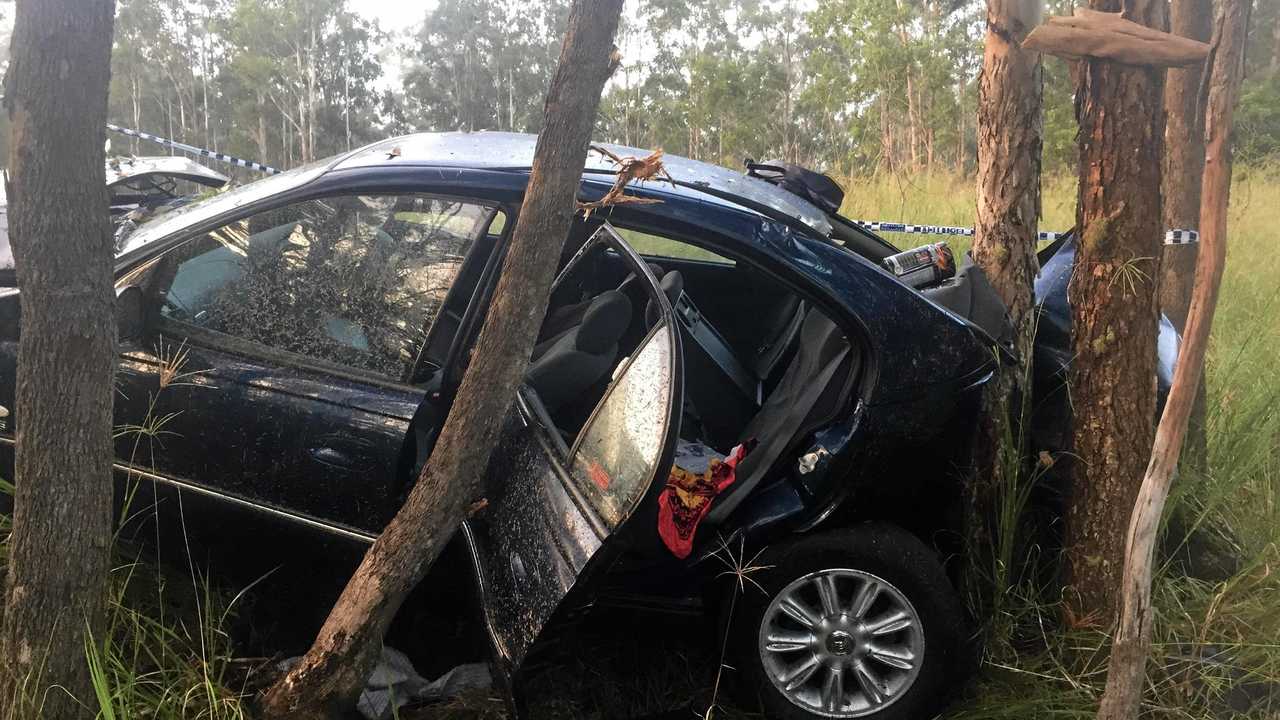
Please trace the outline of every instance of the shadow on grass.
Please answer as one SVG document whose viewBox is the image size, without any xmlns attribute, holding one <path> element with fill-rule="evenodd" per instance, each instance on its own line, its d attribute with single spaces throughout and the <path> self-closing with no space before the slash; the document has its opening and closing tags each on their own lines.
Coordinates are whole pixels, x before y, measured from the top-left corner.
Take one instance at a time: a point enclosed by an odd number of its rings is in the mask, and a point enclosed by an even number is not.
<svg viewBox="0 0 1280 720">
<path fill-rule="evenodd" d="M 691 720 L 708 717 L 719 658 L 714 621 L 700 616 L 672 615 L 628 610 L 600 609 L 559 632 L 555 643 L 540 649 L 527 665 L 525 687 L 528 715 L 532 720 L 601 719 Z M 484 695 L 467 697 L 402 713 L 403 720 L 484 720 L 506 717 L 502 701 Z M 764 717 L 741 708 L 742 688 L 733 683 L 735 670 L 725 671 L 733 689 L 722 688 L 709 717 L 730 720 Z"/>
</svg>

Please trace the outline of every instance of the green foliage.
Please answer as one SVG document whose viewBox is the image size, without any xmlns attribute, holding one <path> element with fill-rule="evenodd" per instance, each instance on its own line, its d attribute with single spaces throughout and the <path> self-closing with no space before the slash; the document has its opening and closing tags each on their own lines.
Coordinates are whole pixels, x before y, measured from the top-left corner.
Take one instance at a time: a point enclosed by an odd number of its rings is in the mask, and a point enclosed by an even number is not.
<svg viewBox="0 0 1280 720">
<path fill-rule="evenodd" d="M 384 137 L 375 83 L 383 71 L 376 53 L 386 41 L 384 33 L 339 0 L 124 0 L 118 7 L 109 113 L 114 122 L 287 167 Z M 159 155 L 160 147 L 115 138 L 115 151 Z"/>
<path fill-rule="evenodd" d="M 543 99 L 556 60 L 569 1 L 443 0 L 429 5 L 415 27 L 381 29 L 361 15 L 352 0 L 120 0 L 109 111 L 117 122 L 287 167 L 391 135 L 417 131 L 490 130 L 538 131 Z M 597 124 L 597 137 L 738 167 L 744 158 L 790 160 L 849 178 L 886 170 L 911 175 L 948 168 L 967 173 L 975 163 L 977 92 L 984 32 L 982 3 L 966 0 L 638 0 L 629 6 L 618 41 L 624 61 L 605 91 Z M 1239 154 L 1250 162 L 1280 153 L 1280 106 L 1273 30 L 1280 14 L 1266 2 L 1256 9 L 1250 35 L 1249 76 L 1239 118 Z M 1073 91 L 1067 62 L 1044 58 L 1044 167 L 1054 173 L 1074 166 L 1077 151 Z M 117 138 L 117 148 L 145 155 L 163 151 Z M 1069 13 L 1073 2 L 1049 0 L 1048 13 Z"/>
<path fill-rule="evenodd" d="M 232 605 L 203 578 L 172 579 L 148 564 L 132 562 L 115 569 L 109 599 L 109 626 L 101 644 L 88 645 L 86 652 L 101 718 L 153 717 L 162 720 L 240 720 L 248 716 L 247 701 L 253 690 L 245 685 L 247 665 L 234 659 L 227 629 Z"/>
<path fill-rule="evenodd" d="M 512 0 L 442 0 L 429 11 L 423 23 L 410 40 L 405 53 L 409 62 L 404 74 L 400 122 L 414 129 L 459 130 L 502 130 L 537 133 L 542 121 L 542 100 L 559 55 L 560 34 L 569 10 L 567 0 L 538 3 L 516 2 Z"/>
<path fill-rule="evenodd" d="M 1250 80 L 1243 88 L 1236 116 L 1236 126 L 1234 131 L 1235 153 L 1238 160 L 1245 163 L 1257 163 L 1269 158 L 1280 157 L 1280 73 L 1273 73 L 1268 77 Z"/>
</svg>

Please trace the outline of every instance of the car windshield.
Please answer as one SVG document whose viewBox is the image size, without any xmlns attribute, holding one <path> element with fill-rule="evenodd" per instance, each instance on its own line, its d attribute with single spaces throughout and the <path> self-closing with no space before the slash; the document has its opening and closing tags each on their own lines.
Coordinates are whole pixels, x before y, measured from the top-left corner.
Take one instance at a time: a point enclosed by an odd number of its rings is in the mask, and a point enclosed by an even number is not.
<svg viewBox="0 0 1280 720">
<path fill-rule="evenodd" d="M 249 183 L 213 197 L 169 212 L 153 222 L 145 224 L 131 234 L 120 249 L 118 256 L 126 255 L 185 228 L 190 227 L 234 209 L 304 185 L 318 177 L 335 159 L 331 157 Z"/>
</svg>

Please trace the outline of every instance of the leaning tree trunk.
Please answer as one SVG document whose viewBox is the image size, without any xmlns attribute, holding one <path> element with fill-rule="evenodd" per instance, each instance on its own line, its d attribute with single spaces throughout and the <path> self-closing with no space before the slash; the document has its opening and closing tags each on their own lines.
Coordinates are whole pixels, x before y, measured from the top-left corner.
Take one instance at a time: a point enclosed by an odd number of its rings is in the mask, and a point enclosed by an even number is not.
<svg viewBox="0 0 1280 720">
<path fill-rule="evenodd" d="M 112 396 L 115 349 L 112 243 L 108 220 L 104 149 L 114 4 L 111 0 L 20 0 L 16 9 L 11 62 L 4 95 L 10 122 L 10 160 L 9 233 L 15 258 L 21 310 L 14 425 L 16 429 L 15 508 L 10 546 L 4 632 L 0 642 L 0 718 L 29 720 L 42 714 L 32 703 L 42 701 L 44 718 L 94 717 L 81 702 L 94 704 L 86 658 L 86 629 L 100 639 L 111 537 L 112 469 Z"/>
<path fill-rule="evenodd" d="M 1168 400 L 1161 418 L 1151 456 L 1128 530 L 1119 624 L 1113 645 L 1106 686 L 1098 714 L 1099 720 L 1127 720 L 1137 717 L 1145 681 L 1145 663 L 1150 649 L 1153 615 L 1151 592 L 1153 556 L 1159 524 L 1203 372 L 1203 364 L 1226 255 L 1226 228 L 1231 176 L 1230 136 L 1243 73 L 1248 0 L 1221 0 L 1208 76 L 1204 141 L 1206 149 L 1199 223 L 1202 245 L 1197 264 L 1185 337 Z"/>
<path fill-rule="evenodd" d="M 1163 178 L 1163 220 L 1166 229 L 1194 229 L 1198 227 L 1205 151 L 1202 108 L 1197 107 L 1202 72 L 1199 64 L 1185 68 L 1171 68 L 1166 76 L 1165 105 L 1167 116 Z M 1199 243 L 1165 245 L 1160 272 L 1160 308 L 1178 331 L 1184 333 Z M 1213 0 L 1173 0 L 1170 4 L 1170 29 L 1172 33 L 1204 42 L 1210 39 L 1213 21 Z M 1200 468 L 1205 466 L 1207 452 L 1205 426 L 1205 386 L 1199 382 L 1183 458 L 1185 464 Z"/>
<path fill-rule="evenodd" d="M 977 218 L 972 256 L 991 281 L 1009 311 L 1019 366 L 1013 371 L 1003 373 L 988 387 L 985 412 L 979 428 L 976 472 L 968 490 L 966 539 L 970 546 L 969 558 L 988 557 L 996 534 L 1014 529 L 990 526 L 999 489 L 1016 478 L 1023 448 L 1007 446 L 1020 435 L 1022 409 L 1016 396 L 1031 361 L 1033 322 L 1033 280 L 1039 268 L 1035 254 L 1040 210 L 1040 173 L 1043 136 L 1042 109 L 1042 65 L 1039 53 L 1021 48 L 1022 41 L 1040 20 L 1041 0 L 988 0 L 983 70 L 980 78 L 977 132 Z M 998 558 L 996 573 L 1008 568 L 1010 558 Z M 983 595 L 974 587 L 969 592 L 977 600 Z"/>
<path fill-rule="evenodd" d="M 1065 564 L 1069 603 L 1078 618 L 1090 618 L 1106 626 L 1113 620 L 1123 562 L 1125 530 L 1150 450 L 1156 411 L 1156 334 L 1158 313 L 1156 275 L 1162 242 L 1160 188 L 1163 129 L 1163 70 L 1089 58 L 1082 59 L 1075 92 L 1080 146 L 1077 224 L 1080 234 L 1075 267 L 1069 286 L 1073 328 L 1073 354 L 1071 380 L 1073 475 L 1066 510 Z M 1165 25 L 1163 0 L 1112 0 L 1090 0 L 1092 10 L 1123 11 L 1127 19 L 1159 30 Z"/>
<path fill-rule="evenodd" d="M 268 718 L 312 719 L 335 717 L 351 708 L 379 653 L 384 632 L 407 594 L 424 576 L 481 491 L 479 468 L 484 468 L 526 367 L 548 300 L 553 274 L 572 220 L 575 198 L 602 89 L 616 62 L 610 44 L 619 20 L 623 0 L 575 0 L 571 8 L 561 56 L 547 95 L 544 127 L 538 138 L 529 184 L 494 297 L 463 381 L 437 444 L 406 502 L 368 552 L 301 662 L 266 692 L 262 706 Z"/>
</svg>

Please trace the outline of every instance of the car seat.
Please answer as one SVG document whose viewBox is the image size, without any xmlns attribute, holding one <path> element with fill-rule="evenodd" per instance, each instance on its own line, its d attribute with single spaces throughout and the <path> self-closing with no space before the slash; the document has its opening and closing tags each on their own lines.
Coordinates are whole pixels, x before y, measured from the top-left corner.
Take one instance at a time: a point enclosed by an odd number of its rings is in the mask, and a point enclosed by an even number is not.
<svg viewBox="0 0 1280 720">
<path fill-rule="evenodd" d="M 626 294 L 611 290 L 600 294 L 591 300 L 579 323 L 542 342 L 535 347 L 526 381 L 537 393 L 547 411 L 553 413 L 599 381 L 612 369 L 618 354 L 618 343 L 631 321 L 632 305 Z"/>
<path fill-rule="evenodd" d="M 798 443 L 811 433 L 834 419 L 843 406 L 857 370 L 857 357 L 840 328 L 819 311 L 811 309 L 807 314 L 800 332 L 800 343 L 777 386 L 740 433 L 739 442 L 754 440 L 759 444 L 738 464 L 736 481 L 717 500 L 707 517 L 707 522 L 718 523 L 727 517 Z"/>
<path fill-rule="evenodd" d="M 685 389 L 686 411 L 696 418 L 702 440 L 723 452 L 733 445 L 746 418 L 753 416 L 758 409 L 761 390 L 759 381 L 741 362 L 727 342 L 702 314 L 683 290 L 684 282 L 680 272 L 672 270 L 662 277 L 662 289 L 673 307 L 681 334 L 686 378 Z M 655 304 L 651 302 L 647 311 L 651 323 L 656 321 L 658 312 Z"/>
</svg>

